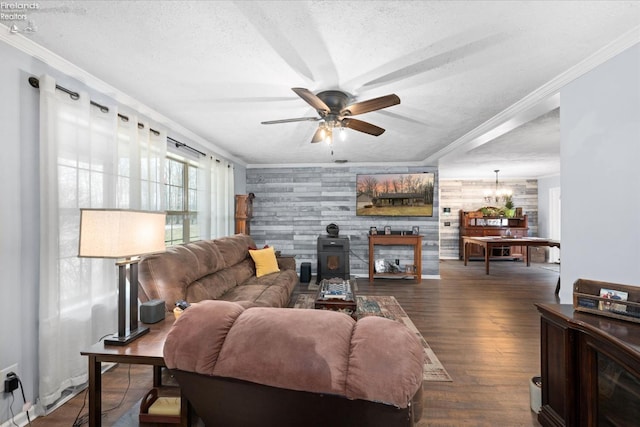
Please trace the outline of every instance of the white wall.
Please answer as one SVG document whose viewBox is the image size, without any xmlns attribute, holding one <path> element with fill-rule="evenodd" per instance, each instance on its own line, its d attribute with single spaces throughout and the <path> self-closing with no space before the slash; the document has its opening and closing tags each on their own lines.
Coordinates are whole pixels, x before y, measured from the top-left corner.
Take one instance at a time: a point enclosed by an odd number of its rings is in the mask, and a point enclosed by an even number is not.
<svg viewBox="0 0 640 427">
<path fill-rule="evenodd" d="M 550 231 L 549 192 L 550 188 L 561 187 L 560 179 L 560 175 L 556 175 L 556 176 L 540 178 L 538 180 L 538 228 L 539 236 L 544 237 L 550 237 Z"/>
<path fill-rule="evenodd" d="M 1 202 L 0 217 L 0 300 L 2 304 L 2 325 L 0 329 L 0 370 L 18 363 L 17 374 L 20 376 L 27 400 L 32 401 L 37 394 L 37 344 L 39 244 L 38 112 L 39 92 L 28 85 L 27 78 L 32 74 L 38 75 L 46 69 L 42 64 L 0 42 L 0 91 L 2 95 L 0 102 L 0 120 L 2 151 L 0 171 L 0 198 Z M 0 398 L 0 425 L 11 417 L 9 406 L 13 400 L 10 394 L 1 393 Z M 23 411 L 20 392 L 16 391 L 12 409 L 15 415 Z"/>
<path fill-rule="evenodd" d="M 560 295 L 562 303 L 572 303 L 572 283 L 579 278 L 584 278 L 640 286 L 640 153 L 640 45 L 636 45 L 569 84 L 561 92 L 561 148 L 562 226 L 561 273 L 562 287 Z"/>
<path fill-rule="evenodd" d="M 234 168 L 234 194 L 247 194 L 246 185 L 246 167 L 236 164 Z"/>
</svg>

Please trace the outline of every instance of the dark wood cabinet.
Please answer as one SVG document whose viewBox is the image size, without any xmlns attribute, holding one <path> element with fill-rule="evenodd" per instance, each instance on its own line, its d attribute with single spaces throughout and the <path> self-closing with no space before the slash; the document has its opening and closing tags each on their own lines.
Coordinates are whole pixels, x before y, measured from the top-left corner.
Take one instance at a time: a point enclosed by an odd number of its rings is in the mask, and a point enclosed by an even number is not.
<svg viewBox="0 0 640 427">
<path fill-rule="evenodd" d="M 459 256 L 463 260 L 464 253 L 463 236 L 478 237 L 492 237 L 499 236 L 528 237 L 528 223 L 527 214 L 517 218 L 495 217 L 487 217 L 476 211 L 470 212 L 460 211 L 460 223 Z M 492 259 L 501 258 L 522 259 L 525 255 L 526 247 L 522 246 L 505 246 L 501 247 L 493 248 L 490 255 Z M 481 246 L 470 245 L 470 258 L 484 258 L 484 250 Z"/>
<path fill-rule="evenodd" d="M 541 354 L 542 404 L 538 419 L 543 426 L 619 426 L 636 425 L 640 419 L 640 324 L 574 311 L 573 305 L 536 304 L 541 316 Z"/>
<path fill-rule="evenodd" d="M 568 426 L 575 425 L 574 412 L 577 403 L 573 381 L 577 380 L 574 375 L 575 369 L 575 358 L 573 342 L 575 341 L 575 331 L 570 329 L 566 318 L 558 315 L 553 311 L 544 307 L 537 307 L 542 314 L 541 327 L 541 375 L 543 379 L 542 386 L 542 406 L 538 418 L 541 424 L 548 426 Z M 573 311 L 572 306 L 568 306 Z"/>
<path fill-rule="evenodd" d="M 253 193 L 251 193 L 244 195 L 235 195 L 235 233 L 242 233 L 250 236 L 250 222 L 253 216 L 253 200 L 255 197 Z"/>
</svg>

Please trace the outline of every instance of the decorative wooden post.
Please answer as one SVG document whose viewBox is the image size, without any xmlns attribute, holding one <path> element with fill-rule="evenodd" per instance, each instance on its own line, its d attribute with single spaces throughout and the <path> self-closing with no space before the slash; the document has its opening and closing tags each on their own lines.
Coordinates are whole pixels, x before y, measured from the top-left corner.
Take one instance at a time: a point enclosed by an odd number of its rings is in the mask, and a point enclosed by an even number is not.
<svg viewBox="0 0 640 427">
<path fill-rule="evenodd" d="M 250 193 L 245 195 L 236 195 L 235 198 L 236 205 L 235 214 L 235 234 L 242 233 L 250 236 L 250 221 L 253 215 L 253 200 L 255 197 L 254 193 Z"/>
</svg>

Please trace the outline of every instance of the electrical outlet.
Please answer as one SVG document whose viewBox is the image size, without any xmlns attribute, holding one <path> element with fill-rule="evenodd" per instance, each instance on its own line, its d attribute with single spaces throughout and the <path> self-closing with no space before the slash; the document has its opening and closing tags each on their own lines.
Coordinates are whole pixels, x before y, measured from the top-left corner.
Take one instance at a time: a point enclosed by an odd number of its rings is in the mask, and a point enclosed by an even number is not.
<svg viewBox="0 0 640 427">
<path fill-rule="evenodd" d="M 0 384 L 4 385 L 4 382 L 7 378 L 7 373 L 8 375 L 11 371 L 12 372 L 18 375 L 18 364 L 14 364 L 0 371 Z M 1 389 L 4 390 L 4 388 Z"/>
</svg>

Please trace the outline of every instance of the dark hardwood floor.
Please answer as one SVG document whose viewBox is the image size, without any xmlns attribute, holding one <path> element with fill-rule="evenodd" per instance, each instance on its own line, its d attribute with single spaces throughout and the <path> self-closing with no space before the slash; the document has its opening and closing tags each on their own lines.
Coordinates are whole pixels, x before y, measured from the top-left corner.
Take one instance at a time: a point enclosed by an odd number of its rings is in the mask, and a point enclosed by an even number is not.
<svg viewBox="0 0 640 427">
<path fill-rule="evenodd" d="M 366 279 L 358 279 L 359 293 L 365 295 L 394 295 L 423 335 L 452 378 L 452 382 L 425 382 L 424 413 L 418 426 L 489 426 L 493 427 L 538 426 L 536 416 L 530 409 L 529 380 L 540 373 L 539 316 L 533 304 L 537 302 L 558 302 L 554 293 L 558 273 L 548 269 L 542 264 L 533 264 L 528 268 L 521 262 L 504 261 L 491 263 L 491 275 L 485 275 L 483 262 L 472 262 L 466 267 L 458 260 L 440 262 L 440 280 L 424 280 L 418 285 L 403 281 L 385 280 L 369 284 Z M 103 418 L 103 426 L 112 425 L 141 398 L 151 386 L 152 373 L 150 367 L 131 366 L 131 386 L 122 405 Z M 129 365 L 121 365 L 103 375 L 103 408 L 113 407 L 121 400 L 128 381 Z M 32 426 L 71 427 L 82 405 L 84 392 L 50 415 L 33 420 Z M 305 285 L 299 285 L 292 300 L 301 292 L 308 292 Z"/>
</svg>

